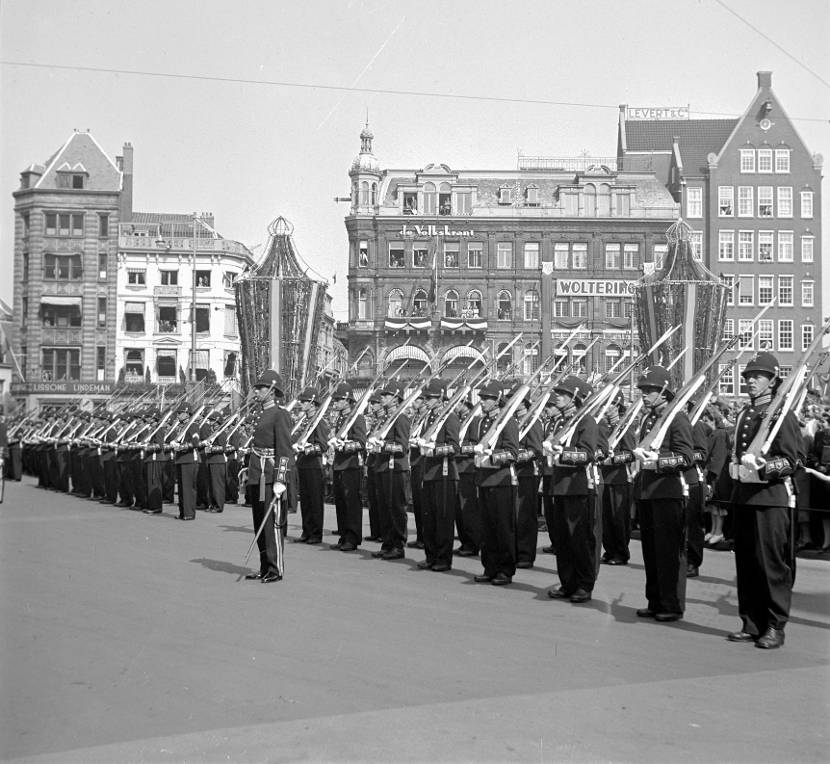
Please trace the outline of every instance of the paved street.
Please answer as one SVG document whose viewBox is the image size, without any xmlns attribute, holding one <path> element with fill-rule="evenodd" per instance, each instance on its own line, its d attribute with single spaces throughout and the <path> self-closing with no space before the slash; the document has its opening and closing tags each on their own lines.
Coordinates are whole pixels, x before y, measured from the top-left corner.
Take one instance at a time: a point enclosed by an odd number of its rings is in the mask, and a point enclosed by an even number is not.
<svg viewBox="0 0 830 764">
<path fill-rule="evenodd" d="M 549 601 L 545 590 L 555 582 L 555 558 L 541 554 L 534 570 L 520 571 L 509 588 L 472 583 L 479 561 L 459 558 L 451 574 L 418 571 L 419 551 L 396 563 L 372 560 L 375 543 L 349 555 L 318 546 L 287 544 L 287 580 L 271 585 L 243 581 L 243 557 L 252 538 L 250 510 L 232 505 L 221 515 L 199 513 L 195 522 L 177 523 L 173 506 L 156 517 L 40 490 L 27 481 L 8 485 L 0 514 L 0 625 L 1 655 L 0 757 L 40 762 L 225 761 L 487 761 L 510 762 L 601 761 L 826 761 L 830 747 L 827 729 L 830 693 L 830 559 L 801 559 L 786 646 L 775 652 L 725 642 L 725 634 L 738 626 L 732 554 L 707 551 L 701 576 L 689 582 L 686 619 L 671 625 L 637 620 L 634 609 L 643 606 L 643 572 L 638 541 L 629 567 L 603 568 L 590 605 Z M 291 515 L 290 535 L 298 535 L 298 516 Z M 333 528 L 334 510 L 328 507 L 326 529 Z"/>
</svg>

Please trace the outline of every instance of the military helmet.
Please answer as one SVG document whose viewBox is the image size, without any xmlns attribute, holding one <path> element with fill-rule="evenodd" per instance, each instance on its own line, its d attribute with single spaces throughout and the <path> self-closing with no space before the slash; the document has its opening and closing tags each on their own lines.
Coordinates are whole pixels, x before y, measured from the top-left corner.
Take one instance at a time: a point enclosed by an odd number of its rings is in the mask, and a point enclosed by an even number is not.
<svg viewBox="0 0 830 764">
<path fill-rule="evenodd" d="M 263 387 L 267 387 L 272 389 L 279 395 L 284 395 L 284 384 L 281 376 L 277 371 L 270 369 L 266 369 L 254 383 L 254 388 Z"/>
<path fill-rule="evenodd" d="M 337 386 L 332 396 L 332 400 L 338 400 L 345 399 L 353 402 L 355 400 L 352 386 L 346 382 L 340 382 Z"/>
<path fill-rule="evenodd" d="M 759 372 L 770 375 L 773 378 L 778 377 L 780 369 L 778 362 L 774 355 L 768 352 L 758 352 L 751 358 L 742 372 L 742 376 L 746 377 L 750 374 Z"/>
<path fill-rule="evenodd" d="M 668 400 L 674 399 L 674 392 L 671 385 L 671 377 L 669 372 L 665 367 L 659 366 L 654 366 L 645 370 L 638 380 L 637 386 L 641 391 L 645 388 L 653 388 L 658 389 L 663 392 Z"/>
<path fill-rule="evenodd" d="M 502 399 L 503 393 L 502 383 L 497 380 L 490 380 L 482 387 L 478 391 L 479 398 L 490 398 L 499 401 Z"/>
<path fill-rule="evenodd" d="M 302 391 L 298 397 L 299 401 L 304 402 L 311 402 L 316 404 L 320 402 L 318 393 L 315 387 L 309 386 Z"/>
<path fill-rule="evenodd" d="M 421 396 L 427 398 L 436 398 L 443 399 L 445 396 L 446 387 L 442 380 L 435 378 L 429 380 L 421 392 Z"/>
</svg>

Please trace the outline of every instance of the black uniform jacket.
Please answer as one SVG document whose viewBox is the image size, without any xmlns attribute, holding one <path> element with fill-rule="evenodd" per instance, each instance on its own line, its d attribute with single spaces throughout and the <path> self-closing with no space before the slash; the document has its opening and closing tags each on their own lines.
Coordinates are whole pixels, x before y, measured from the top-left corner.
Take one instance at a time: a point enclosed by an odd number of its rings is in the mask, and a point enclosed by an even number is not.
<svg viewBox="0 0 830 764">
<path fill-rule="evenodd" d="M 307 439 L 309 449 L 297 455 L 296 460 L 298 470 L 313 470 L 321 472 L 323 468 L 322 455 L 327 451 L 330 434 L 328 425 L 324 419 L 317 424 L 314 430 Z"/>
<path fill-rule="evenodd" d="M 594 492 L 596 487 L 593 483 L 591 472 L 598 448 L 599 440 L 599 427 L 593 416 L 587 415 L 580 419 L 572 436 L 563 446 L 563 450 L 554 466 L 550 485 L 552 496 L 584 496 Z M 556 432 L 566 423 L 559 417 L 551 421 L 551 432 Z"/>
<path fill-rule="evenodd" d="M 408 471 L 410 467 L 409 456 L 410 445 L 409 441 L 410 431 L 410 420 L 405 414 L 401 413 L 397 417 L 381 448 L 375 467 L 377 473 L 392 471 L 399 472 Z"/>
<path fill-rule="evenodd" d="M 456 469 L 458 474 L 476 474 L 476 469 L 473 448 L 479 440 L 480 424 L 481 420 L 480 416 L 476 415 L 468 426 L 463 439 L 459 444 L 460 454 L 456 457 L 455 462 Z M 459 433 L 462 425 L 466 420 L 460 420 L 459 427 Z"/>
<path fill-rule="evenodd" d="M 659 447 L 656 469 L 640 469 L 636 497 L 643 500 L 668 499 L 682 499 L 687 495 L 683 472 L 693 465 L 693 436 L 691 423 L 685 413 L 677 412 L 671 422 L 667 433 Z M 639 435 L 640 443 L 649 434 L 659 418 L 659 413 L 652 409 L 647 411 L 641 423 Z"/>
<path fill-rule="evenodd" d="M 363 462 L 363 453 L 365 449 L 367 434 L 365 419 L 362 414 L 357 416 L 347 434 L 345 446 L 335 449 L 332 470 L 337 471 L 352 469 L 361 469 Z M 339 413 L 334 425 L 334 431 L 338 432 L 352 414 L 347 409 Z"/>
<path fill-rule="evenodd" d="M 455 455 L 460 451 L 459 440 L 459 421 L 457 415 L 453 412 L 448 416 L 446 421 L 437 434 L 435 441 L 435 452 L 433 456 L 423 456 L 423 482 L 434 482 L 442 479 L 457 480 L 458 476 L 455 463 Z M 437 408 L 430 411 L 423 430 L 428 430 L 440 413 Z"/>
<path fill-rule="evenodd" d="M 515 476 L 514 465 L 519 449 L 518 426 L 514 418 L 510 417 L 506 422 L 499 435 L 493 451 L 492 457 L 486 465 L 478 468 L 477 477 L 477 483 L 480 487 L 487 488 L 515 485 Z M 479 425 L 479 432 L 484 436 L 498 417 L 500 412 L 498 408 L 494 408 L 489 415 L 483 415 Z"/>
<path fill-rule="evenodd" d="M 248 484 L 256 484 L 262 482 L 269 484 L 276 482 L 287 483 L 290 474 L 295 467 L 294 451 L 292 447 L 290 433 L 292 425 L 290 414 L 283 408 L 269 401 L 263 409 L 254 427 L 248 470 Z"/>
<path fill-rule="evenodd" d="M 601 467 L 602 482 L 606 485 L 622 485 L 630 482 L 628 465 L 634 461 L 633 451 L 637 444 L 634 432 L 637 423 L 632 421 L 627 428 L 617 443 L 612 456 L 607 456 Z M 600 426 L 601 436 L 603 428 L 607 428 L 608 432 L 605 436 L 606 442 L 611 433 L 611 428 L 605 420 Z"/>
<path fill-rule="evenodd" d="M 539 476 L 539 462 L 543 454 L 543 425 L 538 417 L 531 428 L 520 441 L 516 467 L 516 473 L 519 478 Z"/>
</svg>

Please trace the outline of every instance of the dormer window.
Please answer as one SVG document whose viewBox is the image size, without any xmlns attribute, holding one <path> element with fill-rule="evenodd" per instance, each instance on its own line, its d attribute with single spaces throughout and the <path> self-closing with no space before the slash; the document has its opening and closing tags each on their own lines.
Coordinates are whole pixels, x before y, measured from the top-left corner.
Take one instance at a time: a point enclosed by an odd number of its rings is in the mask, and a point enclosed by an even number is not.
<svg viewBox="0 0 830 764">
<path fill-rule="evenodd" d="M 526 190 L 526 205 L 534 207 L 539 206 L 539 190 L 538 186 L 534 185 L 529 185 Z"/>
<path fill-rule="evenodd" d="M 512 204 L 512 187 L 505 185 L 499 187 L 498 204 Z"/>
<path fill-rule="evenodd" d="M 417 192 L 404 192 L 403 197 L 403 215 L 415 215 L 418 211 L 418 207 Z"/>
<path fill-rule="evenodd" d="M 79 190 L 84 188 L 84 175 L 80 174 L 62 173 L 58 173 L 57 178 L 57 188 L 74 189 Z"/>
</svg>

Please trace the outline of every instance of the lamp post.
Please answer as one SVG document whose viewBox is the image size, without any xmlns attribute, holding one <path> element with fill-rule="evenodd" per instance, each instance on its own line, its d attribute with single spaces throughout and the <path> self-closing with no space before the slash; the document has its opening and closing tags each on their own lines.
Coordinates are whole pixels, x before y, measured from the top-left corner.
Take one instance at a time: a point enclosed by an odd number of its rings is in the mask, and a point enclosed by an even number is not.
<svg viewBox="0 0 830 764">
<path fill-rule="evenodd" d="M 197 328 L 196 323 L 197 278 L 196 269 L 197 245 L 197 230 L 198 216 L 194 211 L 193 219 L 192 256 L 191 323 L 191 342 L 189 379 L 191 383 L 195 383 L 196 379 L 195 365 L 196 357 Z"/>
</svg>

